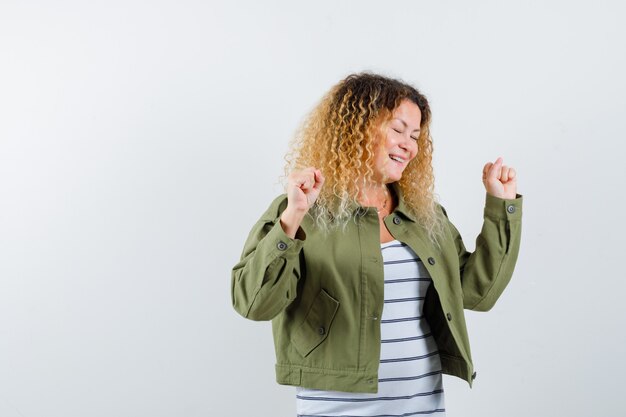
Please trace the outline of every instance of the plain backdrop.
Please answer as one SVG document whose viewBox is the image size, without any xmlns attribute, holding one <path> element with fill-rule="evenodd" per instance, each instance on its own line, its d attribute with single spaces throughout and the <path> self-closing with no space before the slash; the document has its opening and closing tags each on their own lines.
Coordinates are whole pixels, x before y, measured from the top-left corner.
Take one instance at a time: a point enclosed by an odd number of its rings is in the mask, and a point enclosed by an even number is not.
<svg viewBox="0 0 626 417">
<path fill-rule="evenodd" d="M 465 1 L 451 0 L 299 2 L 291 1 L 22 1 L 2 0 L 0 4 L 0 417 L 295 416 L 295 388 L 276 384 L 270 322 L 246 321 L 231 308 L 230 271 L 238 260 L 249 230 L 274 197 L 283 191 L 279 182 L 288 143 L 299 123 L 331 86 L 350 73 L 369 70 L 400 78 L 422 89 L 432 104 L 436 192 L 471 251 L 481 227 L 485 192 L 481 180 L 482 166 L 500 156 L 518 171 L 518 190 L 524 197 L 522 245 L 513 281 L 490 313 L 466 312 L 477 378 L 473 389 L 458 378 L 444 377 L 448 417 L 624 416 L 623 375 L 626 371 L 624 245 L 626 93 L 626 9 L 622 1 Z"/>
</svg>

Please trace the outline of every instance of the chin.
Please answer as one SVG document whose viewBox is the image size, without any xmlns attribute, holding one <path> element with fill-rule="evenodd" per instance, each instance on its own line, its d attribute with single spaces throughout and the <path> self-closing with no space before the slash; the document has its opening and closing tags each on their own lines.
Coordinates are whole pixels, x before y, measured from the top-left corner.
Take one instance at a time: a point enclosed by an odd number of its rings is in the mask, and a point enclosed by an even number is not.
<svg viewBox="0 0 626 417">
<path fill-rule="evenodd" d="M 387 171 L 383 171 L 382 170 L 381 175 L 384 181 L 384 183 L 388 184 L 394 182 L 396 182 L 400 180 L 403 174 L 403 171 L 397 172 L 399 171 L 393 170 L 391 172 Z"/>
<path fill-rule="evenodd" d="M 399 172 L 401 173 L 395 173 L 388 176 L 388 178 L 391 182 L 395 182 L 400 180 L 402 178 L 403 172 Z"/>
</svg>

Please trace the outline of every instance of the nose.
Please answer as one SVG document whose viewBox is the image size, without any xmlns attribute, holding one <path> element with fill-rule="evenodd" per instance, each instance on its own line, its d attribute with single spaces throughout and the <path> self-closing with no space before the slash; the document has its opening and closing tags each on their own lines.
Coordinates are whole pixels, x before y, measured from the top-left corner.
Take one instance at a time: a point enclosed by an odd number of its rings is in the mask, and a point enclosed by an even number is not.
<svg viewBox="0 0 626 417">
<path fill-rule="evenodd" d="M 403 137 L 405 138 L 398 143 L 399 147 L 405 151 L 410 153 L 410 152 L 412 148 L 412 142 L 415 141 L 411 138 L 409 138 Z"/>
<path fill-rule="evenodd" d="M 404 136 L 406 137 L 402 138 L 404 139 L 399 141 L 398 146 L 409 158 L 412 158 L 417 152 L 417 143 L 413 138 Z"/>
</svg>

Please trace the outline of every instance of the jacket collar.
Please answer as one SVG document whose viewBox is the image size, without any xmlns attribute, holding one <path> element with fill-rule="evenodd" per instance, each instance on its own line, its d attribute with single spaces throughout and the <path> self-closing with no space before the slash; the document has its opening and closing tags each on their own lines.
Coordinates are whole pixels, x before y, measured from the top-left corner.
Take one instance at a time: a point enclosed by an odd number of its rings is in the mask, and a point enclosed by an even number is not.
<svg viewBox="0 0 626 417">
<path fill-rule="evenodd" d="M 392 189 L 397 196 L 398 204 L 395 210 L 397 212 L 399 212 L 408 219 L 416 223 L 415 217 L 409 209 L 405 202 L 402 190 L 400 186 L 399 186 L 397 182 L 390 183 Z"/>
</svg>

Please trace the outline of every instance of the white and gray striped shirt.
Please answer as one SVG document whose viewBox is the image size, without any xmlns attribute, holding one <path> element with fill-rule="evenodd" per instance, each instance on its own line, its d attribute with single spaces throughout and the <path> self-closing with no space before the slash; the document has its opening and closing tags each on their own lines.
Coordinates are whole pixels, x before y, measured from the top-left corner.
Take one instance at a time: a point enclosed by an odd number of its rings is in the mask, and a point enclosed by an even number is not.
<svg viewBox="0 0 626 417">
<path fill-rule="evenodd" d="M 436 343 L 430 332 L 430 327 L 422 315 L 423 301 L 427 290 L 432 281 L 428 272 L 415 253 L 405 244 L 396 240 L 381 244 L 384 266 L 384 306 L 381 319 L 381 349 L 379 371 L 379 389 L 377 393 L 353 393 L 321 390 L 296 387 L 296 398 L 297 413 L 299 417 L 389 417 L 429 415 L 445 416 L 445 400 L 442 381 L 441 364 Z"/>
</svg>

